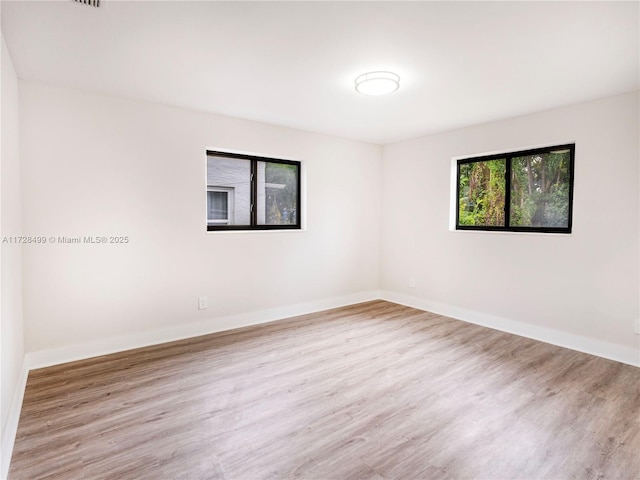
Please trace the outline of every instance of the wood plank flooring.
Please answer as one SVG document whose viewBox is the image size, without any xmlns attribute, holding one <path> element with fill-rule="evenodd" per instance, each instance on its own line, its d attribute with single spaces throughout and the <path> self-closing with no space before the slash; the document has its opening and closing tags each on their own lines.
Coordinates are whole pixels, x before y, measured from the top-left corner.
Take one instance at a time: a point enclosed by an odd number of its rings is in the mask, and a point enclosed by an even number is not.
<svg viewBox="0 0 640 480">
<path fill-rule="evenodd" d="M 301 479 L 640 479 L 640 369 L 630 366 L 382 301 L 375 301 L 296 318 L 32 371 L 29 376 L 10 471 L 10 480 L 63 479 L 226 479 L 230 480 Z"/>
</svg>

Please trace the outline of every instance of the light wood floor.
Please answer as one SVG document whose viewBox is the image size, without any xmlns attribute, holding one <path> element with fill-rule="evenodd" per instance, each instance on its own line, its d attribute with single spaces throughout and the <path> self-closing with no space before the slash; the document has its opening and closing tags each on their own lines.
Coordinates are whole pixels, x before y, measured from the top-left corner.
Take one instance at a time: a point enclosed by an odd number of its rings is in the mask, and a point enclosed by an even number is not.
<svg viewBox="0 0 640 480">
<path fill-rule="evenodd" d="M 640 479 L 640 369 L 382 301 L 375 301 L 273 323 L 38 370 L 30 372 L 10 472 L 10 479 L 222 479 L 245 480 L 272 479 Z"/>
</svg>

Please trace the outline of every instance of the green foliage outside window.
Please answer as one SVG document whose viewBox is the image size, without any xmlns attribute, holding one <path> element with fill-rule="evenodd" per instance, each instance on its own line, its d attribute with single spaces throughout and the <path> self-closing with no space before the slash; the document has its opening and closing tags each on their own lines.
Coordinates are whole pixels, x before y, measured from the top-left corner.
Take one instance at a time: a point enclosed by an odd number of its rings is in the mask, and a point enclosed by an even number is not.
<svg viewBox="0 0 640 480">
<path fill-rule="evenodd" d="M 277 185 L 280 188 L 267 188 L 266 201 L 265 207 L 267 224 L 278 225 L 295 224 L 297 220 L 297 199 L 298 195 L 297 188 L 298 182 L 297 177 L 299 168 L 295 165 L 276 163 L 266 163 L 265 170 L 265 180 L 267 184 Z"/>
<path fill-rule="evenodd" d="M 569 233 L 570 229 L 572 176 L 572 159 L 573 145 L 535 150 L 507 155 L 503 158 L 460 160 L 458 167 L 458 222 L 457 227 L 487 227 L 491 229 L 524 229 L 557 231 L 563 233 Z"/>
<path fill-rule="evenodd" d="M 505 180 L 505 159 L 471 163 L 467 163 L 460 166 L 459 187 L 460 196 L 459 201 L 459 225 L 504 226 Z"/>
<path fill-rule="evenodd" d="M 552 153 L 513 158 L 511 172 L 511 192 L 510 225 L 515 226 L 548 227 L 568 227 L 570 167 L 569 151 L 562 153 Z"/>
</svg>

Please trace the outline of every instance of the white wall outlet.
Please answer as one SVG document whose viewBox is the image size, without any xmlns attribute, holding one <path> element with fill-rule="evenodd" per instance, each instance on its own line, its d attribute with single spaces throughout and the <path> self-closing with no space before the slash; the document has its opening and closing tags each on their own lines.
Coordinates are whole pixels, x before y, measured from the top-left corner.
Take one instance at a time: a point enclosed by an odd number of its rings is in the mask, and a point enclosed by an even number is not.
<svg viewBox="0 0 640 480">
<path fill-rule="evenodd" d="M 198 306 L 199 310 L 203 310 L 208 308 L 208 297 L 204 296 L 200 296 L 198 299 Z"/>
<path fill-rule="evenodd" d="M 416 287 L 416 283 L 415 278 L 413 278 L 413 277 L 409 279 L 409 287 L 413 289 L 414 288 Z"/>
<path fill-rule="evenodd" d="M 636 334 L 640 335 L 640 318 L 635 320 L 635 329 L 634 327 L 635 334 Z"/>
</svg>

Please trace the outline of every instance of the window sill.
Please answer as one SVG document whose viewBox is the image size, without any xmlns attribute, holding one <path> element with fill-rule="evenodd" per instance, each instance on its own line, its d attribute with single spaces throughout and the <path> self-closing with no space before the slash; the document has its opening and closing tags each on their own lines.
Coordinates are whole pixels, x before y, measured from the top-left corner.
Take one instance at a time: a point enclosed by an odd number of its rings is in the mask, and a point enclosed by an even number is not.
<svg viewBox="0 0 640 480">
<path fill-rule="evenodd" d="M 300 229 L 268 229 L 262 230 L 258 229 L 250 230 L 220 230 L 206 231 L 206 235 L 233 235 L 256 234 L 271 234 L 284 233 L 288 234 L 293 233 L 306 233 L 307 229 L 305 227 Z"/>
<path fill-rule="evenodd" d="M 502 231 L 473 230 L 449 228 L 449 232 L 454 233 L 476 234 L 507 235 L 514 235 L 537 236 L 569 237 L 573 236 L 574 233 L 564 233 L 542 232 L 524 232 Z"/>
</svg>

